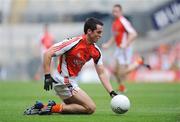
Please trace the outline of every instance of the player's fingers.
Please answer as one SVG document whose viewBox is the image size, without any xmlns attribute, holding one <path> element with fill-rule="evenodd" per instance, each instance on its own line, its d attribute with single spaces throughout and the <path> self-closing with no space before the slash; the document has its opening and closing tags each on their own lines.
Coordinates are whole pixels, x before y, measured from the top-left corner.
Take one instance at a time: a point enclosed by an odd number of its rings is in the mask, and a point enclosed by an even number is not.
<svg viewBox="0 0 180 122">
<path fill-rule="evenodd" d="M 50 84 L 48 87 L 48 92 L 50 89 Z"/>
<path fill-rule="evenodd" d="M 46 89 L 46 91 L 49 91 L 49 84 L 47 84 Z"/>
<path fill-rule="evenodd" d="M 46 84 L 44 84 L 44 90 L 46 90 Z"/>
<path fill-rule="evenodd" d="M 52 90 L 52 86 L 53 86 L 51 82 L 50 87 Z"/>
</svg>

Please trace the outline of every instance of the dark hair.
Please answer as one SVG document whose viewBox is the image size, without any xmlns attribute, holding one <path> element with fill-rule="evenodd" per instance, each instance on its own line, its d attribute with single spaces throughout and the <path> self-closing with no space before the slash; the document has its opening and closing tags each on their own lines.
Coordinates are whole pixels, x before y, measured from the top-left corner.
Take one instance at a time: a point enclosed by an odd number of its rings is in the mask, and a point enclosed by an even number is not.
<svg viewBox="0 0 180 122">
<path fill-rule="evenodd" d="M 84 26 L 84 33 L 87 34 L 88 29 L 91 29 L 93 31 L 97 29 L 96 25 L 100 25 L 103 26 L 103 22 L 102 22 L 99 20 L 95 18 L 91 17 L 91 18 L 86 19 Z"/>
<path fill-rule="evenodd" d="M 122 6 L 120 4 L 116 4 L 112 7 L 117 7 L 121 10 L 122 10 Z"/>
</svg>

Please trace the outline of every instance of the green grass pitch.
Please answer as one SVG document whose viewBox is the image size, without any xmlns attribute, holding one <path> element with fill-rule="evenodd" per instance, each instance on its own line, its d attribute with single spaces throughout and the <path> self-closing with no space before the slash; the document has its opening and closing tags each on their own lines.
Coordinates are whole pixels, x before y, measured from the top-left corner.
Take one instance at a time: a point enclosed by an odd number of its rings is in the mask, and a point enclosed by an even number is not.
<svg viewBox="0 0 180 122">
<path fill-rule="evenodd" d="M 55 94 L 53 91 L 48 92 L 44 91 L 41 83 L 35 83 L 31 82 L 27 83 L 9 82 L 0 82 L 0 122 L 180 122 L 180 84 L 176 83 L 127 83 L 128 92 L 126 94 L 129 98 L 131 102 L 131 108 L 127 113 L 122 115 L 118 115 L 112 112 L 110 108 L 110 97 L 103 88 L 102 85 L 96 84 L 80 84 L 81 88 L 85 90 L 92 98 L 95 102 L 97 106 L 96 112 L 91 115 L 64 115 L 58 114 L 46 116 L 41 116 L 37 115 L 33 116 L 27 116 L 23 115 L 24 109 L 35 102 L 35 100 L 41 100 L 47 103 L 48 100 L 52 99 L 56 101 L 56 102 L 60 102 L 59 98 Z M 112 85 L 115 87 L 115 84 Z"/>
</svg>

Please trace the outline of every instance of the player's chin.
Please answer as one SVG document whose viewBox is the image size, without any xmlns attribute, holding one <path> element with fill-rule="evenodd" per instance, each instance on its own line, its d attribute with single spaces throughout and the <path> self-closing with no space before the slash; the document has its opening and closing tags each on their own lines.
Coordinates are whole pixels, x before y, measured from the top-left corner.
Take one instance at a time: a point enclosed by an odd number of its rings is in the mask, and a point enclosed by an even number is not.
<svg viewBox="0 0 180 122">
<path fill-rule="evenodd" d="M 98 42 L 98 40 L 94 40 L 94 43 Z"/>
<path fill-rule="evenodd" d="M 98 41 L 100 38 L 101 37 L 97 37 L 94 41 L 95 43 L 98 42 Z"/>
</svg>

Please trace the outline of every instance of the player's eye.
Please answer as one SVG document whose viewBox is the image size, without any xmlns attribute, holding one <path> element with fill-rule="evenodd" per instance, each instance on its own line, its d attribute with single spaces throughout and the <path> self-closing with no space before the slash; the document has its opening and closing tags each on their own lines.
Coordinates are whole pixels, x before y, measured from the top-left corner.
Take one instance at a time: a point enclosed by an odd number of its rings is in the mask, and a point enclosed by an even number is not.
<svg viewBox="0 0 180 122">
<path fill-rule="evenodd" d="M 98 34 L 101 34 L 103 32 L 101 31 L 97 31 Z"/>
</svg>

